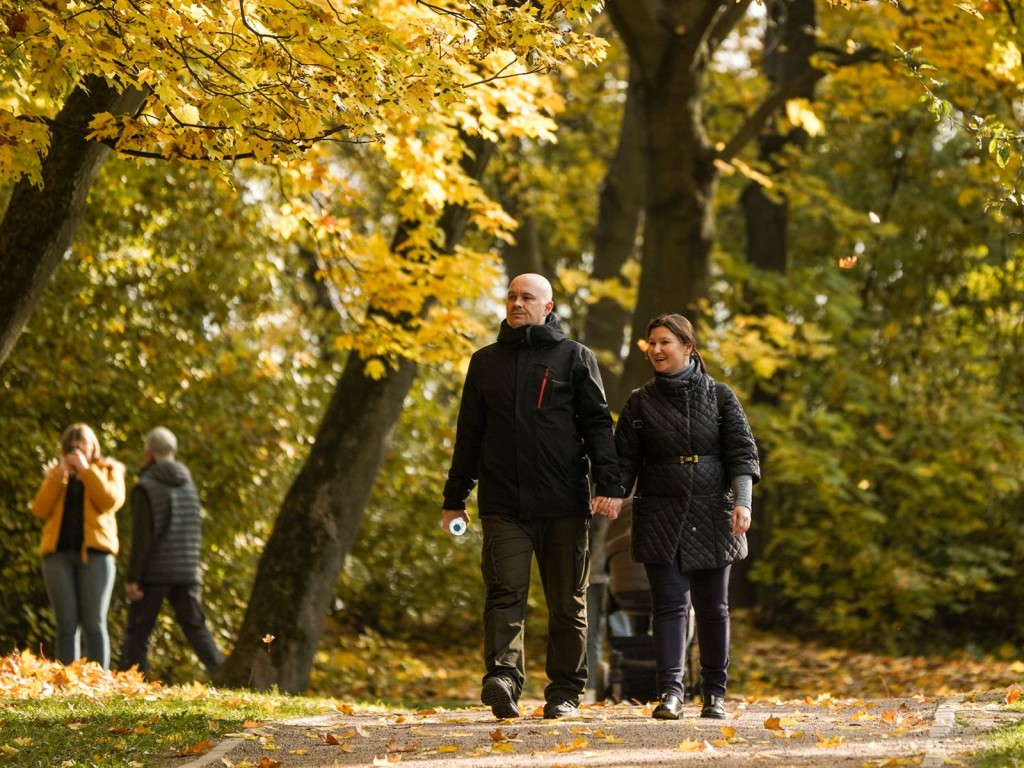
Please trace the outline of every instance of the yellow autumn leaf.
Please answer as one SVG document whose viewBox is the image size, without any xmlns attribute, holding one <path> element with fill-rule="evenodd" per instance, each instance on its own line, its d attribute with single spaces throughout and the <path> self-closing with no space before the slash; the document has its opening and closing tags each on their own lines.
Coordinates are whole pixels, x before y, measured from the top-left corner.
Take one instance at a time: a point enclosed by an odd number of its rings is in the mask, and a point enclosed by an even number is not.
<svg viewBox="0 0 1024 768">
<path fill-rule="evenodd" d="M 687 739 L 678 745 L 677 750 L 683 752 L 695 752 L 707 750 L 712 748 L 708 742 L 703 740 Z"/>
<path fill-rule="evenodd" d="M 581 737 L 578 737 L 571 742 L 566 743 L 566 742 L 559 743 L 554 750 L 557 753 L 564 753 L 571 752 L 586 748 L 589 744 L 585 738 Z"/>
<path fill-rule="evenodd" d="M 831 737 L 824 737 L 820 734 L 816 734 L 818 741 L 817 746 L 824 748 L 838 748 L 845 740 L 844 736 L 839 735 Z"/>
<path fill-rule="evenodd" d="M 824 133 L 824 125 L 814 112 L 808 99 L 791 99 L 786 102 L 786 112 L 787 118 L 794 126 L 803 128 L 810 136 L 817 136 Z"/>
</svg>

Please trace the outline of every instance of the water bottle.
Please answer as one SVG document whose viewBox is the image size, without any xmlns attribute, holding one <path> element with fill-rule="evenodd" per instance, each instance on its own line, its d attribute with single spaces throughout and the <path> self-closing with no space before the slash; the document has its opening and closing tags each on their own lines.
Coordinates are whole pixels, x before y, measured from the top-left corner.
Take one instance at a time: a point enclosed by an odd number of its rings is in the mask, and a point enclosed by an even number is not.
<svg viewBox="0 0 1024 768">
<path fill-rule="evenodd" d="M 467 529 L 467 524 L 465 520 L 461 518 L 454 518 L 449 525 L 448 530 L 452 535 L 459 536 L 463 535 Z"/>
</svg>

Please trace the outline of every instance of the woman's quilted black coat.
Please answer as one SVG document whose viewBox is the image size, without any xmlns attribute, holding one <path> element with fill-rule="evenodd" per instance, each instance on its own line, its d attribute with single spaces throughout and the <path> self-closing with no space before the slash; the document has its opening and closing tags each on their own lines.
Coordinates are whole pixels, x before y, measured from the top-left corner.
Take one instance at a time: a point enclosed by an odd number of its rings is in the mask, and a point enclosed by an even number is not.
<svg viewBox="0 0 1024 768">
<path fill-rule="evenodd" d="M 761 478 L 757 448 L 742 406 L 731 389 L 699 371 L 682 379 L 656 376 L 631 394 L 619 418 L 616 430 L 616 442 L 623 469 L 622 483 L 627 490 L 636 482 L 633 510 L 632 553 L 636 562 L 669 563 L 679 555 L 684 571 L 721 567 L 747 556 L 746 536 L 732 536 L 732 509 L 731 476 L 749 473 L 755 483 Z"/>
</svg>

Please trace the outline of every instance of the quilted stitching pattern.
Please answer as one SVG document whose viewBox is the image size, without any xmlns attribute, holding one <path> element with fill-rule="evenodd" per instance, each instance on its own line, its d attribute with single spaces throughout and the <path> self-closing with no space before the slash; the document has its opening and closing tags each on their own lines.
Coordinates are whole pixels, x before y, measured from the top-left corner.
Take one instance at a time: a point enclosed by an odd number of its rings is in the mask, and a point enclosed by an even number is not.
<svg viewBox="0 0 1024 768">
<path fill-rule="evenodd" d="M 723 399 L 721 431 L 719 425 L 719 406 L 713 379 L 702 374 L 684 382 L 669 382 L 656 378 L 632 394 L 626 410 L 638 440 L 622 444 L 640 452 L 641 456 L 623 458 L 647 460 L 639 468 L 632 534 L 632 555 L 638 562 L 670 562 L 679 553 L 685 570 L 719 567 L 747 556 L 746 536 L 733 537 L 731 531 L 732 502 L 727 469 L 759 476 L 756 448 L 738 401 L 729 389 Z M 677 464 L 654 463 L 663 458 L 696 455 L 720 455 L 720 461 Z"/>
</svg>

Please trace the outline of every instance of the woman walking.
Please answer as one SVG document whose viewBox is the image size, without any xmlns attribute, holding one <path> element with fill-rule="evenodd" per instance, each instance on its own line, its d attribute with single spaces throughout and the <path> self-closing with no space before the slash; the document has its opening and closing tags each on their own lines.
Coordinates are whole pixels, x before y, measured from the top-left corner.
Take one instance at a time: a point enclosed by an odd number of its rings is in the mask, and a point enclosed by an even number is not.
<svg viewBox="0 0 1024 768">
<path fill-rule="evenodd" d="M 636 482 L 632 527 L 632 558 L 645 566 L 651 589 L 659 703 L 652 715 L 660 719 L 679 719 L 684 701 L 683 675 L 686 646 L 686 623 L 691 601 L 695 612 L 701 671 L 702 717 L 724 719 L 730 632 L 728 591 L 731 563 L 747 556 L 746 532 L 751 524 L 751 486 L 761 478 L 757 450 L 745 413 L 732 389 L 711 379 L 697 348 L 693 325 L 682 315 L 666 314 L 653 319 L 647 327 L 647 356 L 654 369 L 654 377 L 631 394 L 616 424 L 616 442 L 623 466 L 623 486 L 628 489 Z"/>
</svg>

